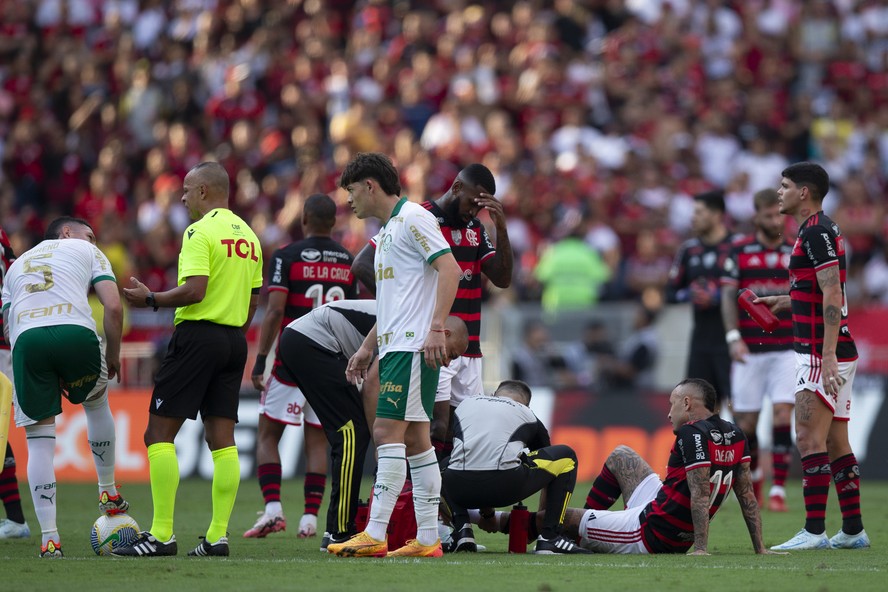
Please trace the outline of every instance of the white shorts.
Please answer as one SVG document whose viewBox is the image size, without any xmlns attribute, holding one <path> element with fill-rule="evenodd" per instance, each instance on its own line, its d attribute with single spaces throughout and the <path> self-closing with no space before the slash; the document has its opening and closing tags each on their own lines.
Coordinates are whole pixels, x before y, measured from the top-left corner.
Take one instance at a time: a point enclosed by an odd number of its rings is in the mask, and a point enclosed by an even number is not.
<svg viewBox="0 0 888 592">
<path fill-rule="evenodd" d="M 638 486 L 630 497 L 625 510 L 620 511 L 598 510 L 586 510 L 579 524 L 580 546 L 597 553 L 622 554 L 649 554 L 642 540 L 639 516 L 644 509 L 657 495 L 663 485 L 657 474 L 651 472 Z"/>
<path fill-rule="evenodd" d="M 837 396 L 828 395 L 822 385 L 821 364 L 821 357 L 796 352 L 796 393 L 806 390 L 812 391 L 829 407 L 833 414 L 833 419 L 839 421 L 850 421 L 852 388 L 857 366 L 857 360 L 849 362 L 838 362 L 839 377 L 844 380 Z"/>
<path fill-rule="evenodd" d="M 258 410 L 260 415 L 264 415 L 277 422 L 298 426 L 304 423 L 316 427 L 322 427 L 316 414 L 307 401 L 301 390 L 297 387 L 284 384 L 273 376 L 269 376 L 265 390 L 261 396 Z"/>
<path fill-rule="evenodd" d="M 440 368 L 439 381 L 436 393 L 435 402 L 450 401 L 452 407 L 457 407 L 465 398 L 483 395 L 482 372 L 482 358 L 460 356 L 454 360 L 446 367 Z"/>
<path fill-rule="evenodd" d="M 794 350 L 783 350 L 783 351 L 752 353 L 746 356 L 745 363 L 733 362 L 731 374 L 731 405 L 734 412 L 758 412 L 762 410 L 764 398 L 768 397 L 772 404 L 785 403 L 794 404 L 795 400 L 794 386 L 796 358 Z"/>
</svg>

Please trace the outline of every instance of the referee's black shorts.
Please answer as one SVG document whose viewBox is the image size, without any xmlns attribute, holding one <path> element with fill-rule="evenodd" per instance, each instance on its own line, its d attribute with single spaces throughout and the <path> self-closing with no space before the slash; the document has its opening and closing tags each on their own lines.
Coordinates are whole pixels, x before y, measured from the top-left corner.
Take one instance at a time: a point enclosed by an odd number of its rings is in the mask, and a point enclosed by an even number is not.
<svg viewBox="0 0 888 592">
<path fill-rule="evenodd" d="M 150 413 L 162 416 L 195 419 L 199 411 L 202 418 L 213 416 L 237 420 L 239 396 L 247 355 L 247 344 L 242 328 L 222 325 L 206 321 L 183 321 L 177 325 L 155 380 L 155 386 L 149 408 Z"/>
</svg>

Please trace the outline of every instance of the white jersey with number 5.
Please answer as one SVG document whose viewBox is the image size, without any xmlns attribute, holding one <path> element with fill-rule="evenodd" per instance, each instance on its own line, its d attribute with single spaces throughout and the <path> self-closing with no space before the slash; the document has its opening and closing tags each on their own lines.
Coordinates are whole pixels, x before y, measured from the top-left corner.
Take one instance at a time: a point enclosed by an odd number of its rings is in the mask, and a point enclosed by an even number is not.
<svg viewBox="0 0 888 592">
<path fill-rule="evenodd" d="M 17 338 L 25 331 L 38 327 L 62 325 L 76 325 L 97 330 L 87 298 L 90 286 L 102 280 L 116 281 L 111 266 L 105 255 L 95 246 L 87 241 L 79 239 L 59 239 L 44 241 L 19 257 L 8 270 L 3 286 L 2 297 L 4 311 L 9 308 L 10 340 L 13 350 Z"/>
<path fill-rule="evenodd" d="M 372 239 L 376 246 L 374 263 L 377 289 L 377 336 L 381 358 L 390 351 L 420 352 L 430 328 L 436 302 L 437 272 L 430 264 L 451 249 L 442 235 L 436 218 L 422 206 L 402 198 L 395 207 L 391 217 L 376 236 Z"/>
</svg>

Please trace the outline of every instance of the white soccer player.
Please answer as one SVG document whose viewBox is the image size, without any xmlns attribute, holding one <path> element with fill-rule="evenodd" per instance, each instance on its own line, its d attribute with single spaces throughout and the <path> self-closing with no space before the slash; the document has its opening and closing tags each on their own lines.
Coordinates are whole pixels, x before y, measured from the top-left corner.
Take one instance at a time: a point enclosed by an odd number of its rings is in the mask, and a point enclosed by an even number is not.
<svg viewBox="0 0 888 592">
<path fill-rule="evenodd" d="M 115 429 L 107 394 L 107 381 L 117 376 L 119 382 L 122 309 L 117 286 L 108 258 L 95 246 L 95 236 L 87 221 L 62 216 L 49 224 L 44 241 L 19 257 L 8 270 L 2 292 L 4 328 L 12 347 L 16 397 L 15 425 L 25 427 L 29 454 L 27 473 L 33 502 L 42 533 L 40 557 L 59 557 L 63 556 L 56 522 L 57 492 L 53 461 L 55 449 L 55 416 L 61 413 L 61 398 L 63 394 L 73 403 L 82 403 L 87 420 L 87 433 L 98 476 L 101 511 L 111 514 L 126 512 L 129 504 L 117 493 L 114 473 L 115 453 Z M 103 352 L 87 298 L 90 285 L 94 288 L 104 308 L 105 348 Z"/>
<path fill-rule="evenodd" d="M 366 530 L 344 542 L 330 545 L 328 551 L 339 556 L 387 556 L 439 557 L 443 554 L 437 526 L 441 478 L 429 431 L 440 367 L 449 364 L 445 338 L 445 324 L 455 297 L 461 271 L 441 233 L 436 218 L 420 205 L 399 197 L 401 189 L 397 170 L 386 156 L 376 153 L 360 153 L 348 164 L 341 177 L 339 184 L 349 192 L 348 202 L 359 218 L 376 217 L 384 223 L 376 238 L 377 325 L 349 361 L 347 375 L 351 381 L 364 380 L 378 344 L 380 390 L 374 432 L 378 455 L 378 467 L 370 518 Z M 386 533 L 389 519 L 406 478 L 405 459 L 410 465 L 418 537 L 389 554 Z"/>
</svg>

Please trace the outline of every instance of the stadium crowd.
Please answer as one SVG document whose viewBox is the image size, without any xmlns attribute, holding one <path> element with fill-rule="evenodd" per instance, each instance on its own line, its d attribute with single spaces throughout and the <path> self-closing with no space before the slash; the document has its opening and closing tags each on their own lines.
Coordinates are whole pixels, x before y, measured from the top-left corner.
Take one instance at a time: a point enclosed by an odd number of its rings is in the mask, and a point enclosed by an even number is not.
<svg viewBox="0 0 888 592">
<path fill-rule="evenodd" d="M 406 195 L 419 201 L 441 195 L 462 166 L 480 161 L 495 173 L 498 198 L 504 203 L 516 263 L 513 295 L 538 300 L 543 289 L 533 270 L 548 246 L 571 236 L 610 269 L 598 296 L 658 303 L 675 249 L 690 234 L 691 195 L 714 188 L 724 188 L 731 230 L 749 231 L 754 191 L 779 184 L 781 168 L 794 161 L 811 160 L 824 164 L 835 184 L 824 206 L 849 238 L 849 300 L 888 302 L 888 230 L 883 205 L 888 167 L 888 0 L 567 0 L 543 1 L 389 0 L 41 0 L 33 2 L 0 1 L 0 216 L 18 254 L 37 242 L 47 221 L 65 213 L 89 219 L 120 278 L 138 275 L 153 292 L 174 287 L 180 238 L 190 219 L 180 200 L 184 173 L 203 159 L 219 160 L 232 178 L 232 209 L 253 227 L 267 254 L 300 234 L 301 203 L 314 192 L 331 193 L 342 212 L 334 236 L 356 253 L 376 230 L 350 214 L 336 179 L 355 152 L 381 151 L 394 157 Z"/>
</svg>

